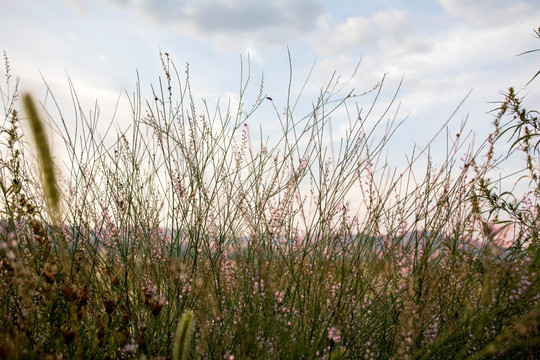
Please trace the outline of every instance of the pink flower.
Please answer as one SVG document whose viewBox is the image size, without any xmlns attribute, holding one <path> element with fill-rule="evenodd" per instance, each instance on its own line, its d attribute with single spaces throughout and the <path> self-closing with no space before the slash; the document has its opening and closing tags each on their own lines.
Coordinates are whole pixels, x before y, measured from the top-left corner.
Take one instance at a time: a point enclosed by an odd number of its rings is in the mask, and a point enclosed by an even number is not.
<svg viewBox="0 0 540 360">
<path fill-rule="evenodd" d="M 332 341 L 336 343 L 340 342 L 341 338 L 341 332 L 338 328 L 334 327 L 333 327 L 329 329 L 328 334 L 328 338 Z"/>
</svg>

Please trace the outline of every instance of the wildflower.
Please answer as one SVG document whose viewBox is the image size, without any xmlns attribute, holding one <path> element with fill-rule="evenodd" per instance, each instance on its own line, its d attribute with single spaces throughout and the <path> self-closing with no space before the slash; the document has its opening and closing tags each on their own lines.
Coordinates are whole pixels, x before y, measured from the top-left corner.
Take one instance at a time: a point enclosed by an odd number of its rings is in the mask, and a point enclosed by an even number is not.
<svg viewBox="0 0 540 360">
<path fill-rule="evenodd" d="M 127 354 L 135 354 L 138 348 L 138 345 L 136 344 L 131 343 L 124 346 L 123 351 Z"/>
<path fill-rule="evenodd" d="M 338 328 L 334 327 L 333 327 L 329 329 L 328 334 L 328 338 L 332 341 L 336 343 L 340 342 L 341 338 L 341 332 Z"/>
</svg>

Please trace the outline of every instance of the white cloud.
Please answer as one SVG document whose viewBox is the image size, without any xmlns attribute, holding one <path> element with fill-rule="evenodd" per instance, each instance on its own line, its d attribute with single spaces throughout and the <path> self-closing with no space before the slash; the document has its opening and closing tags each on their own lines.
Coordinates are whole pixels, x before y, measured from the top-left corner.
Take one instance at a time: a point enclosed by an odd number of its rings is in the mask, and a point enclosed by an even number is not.
<svg viewBox="0 0 540 360">
<path fill-rule="evenodd" d="M 428 39 L 416 30 L 407 12 L 399 10 L 392 9 L 386 11 L 376 12 L 370 17 L 357 16 L 347 18 L 345 22 L 334 24 L 333 19 L 328 18 L 320 24 L 319 31 L 312 36 L 312 44 L 321 54 L 329 56 L 341 53 L 353 53 L 360 50 L 366 53 L 368 49 L 372 50 L 378 48 L 384 51 L 386 57 L 407 53 L 415 53 L 428 51 L 432 44 Z"/>
<path fill-rule="evenodd" d="M 88 6 L 85 4 L 84 0 L 64 0 L 67 7 L 68 7 L 78 14 L 83 14 L 88 12 L 89 10 Z"/>
<path fill-rule="evenodd" d="M 532 10 L 536 10 L 534 6 L 528 3 L 521 1 L 517 2 L 512 0 L 477 0 L 473 1 L 469 0 L 439 0 L 440 3 L 447 12 L 459 18 L 465 19 L 470 23 L 476 25 L 493 27 L 510 24 L 520 20 L 530 18 Z"/>
<path fill-rule="evenodd" d="M 393 9 L 384 11 L 374 13 L 372 19 L 373 24 L 381 31 L 385 34 L 398 36 L 403 33 L 411 30 L 412 26 L 409 15 L 405 11 Z"/>
<path fill-rule="evenodd" d="M 344 23 L 334 25 L 332 19 L 327 19 L 321 24 L 321 28 L 317 33 L 312 36 L 312 42 L 315 48 L 321 53 L 325 55 L 331 55 L 340 53 L 364 45 L 372 44 L 378 34 L 372 22 L 368 19 L 360 16 L 348 18 Z"/>
</svg>

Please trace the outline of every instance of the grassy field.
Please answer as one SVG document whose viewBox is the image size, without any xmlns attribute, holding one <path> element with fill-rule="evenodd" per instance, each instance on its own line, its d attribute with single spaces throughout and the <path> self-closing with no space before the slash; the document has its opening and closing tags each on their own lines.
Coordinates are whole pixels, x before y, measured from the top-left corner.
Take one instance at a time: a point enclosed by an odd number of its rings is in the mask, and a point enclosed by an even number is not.
<svg viewBox="0 0 540 360">
<path fill-rule="evenodd" d="M 445 162 L 436 165 L 426 152 L 411 152 L 407 166 L 394 170 L 381 159 L 396 127 L 387 127 L 386 115 L 374 120 L 369 110 L 352 112 L 357 96 L 345 91 L 332 80 L 304 116 L 276 109 L 275 118 L 281 123 L 282 135 L 274 141 L 256 142 L 247 120 L 256 118 L 260 104 L 271 101 L 262 90 L 253 105 L 198 109 L 192 97 L 188 69 L 179 73 L 167 54 L 162 55 L 164 75 L 151 99 L 142 99 L 138 91 L 131 97 L 132 125 L 112 137 L 99 132 L 106 127 L 80 110 L 75 120 L 49 116 L 31 95 L 18 92 L 18 80 L 11 75 L 7 58 L 1 91 L 5 115 L 0 130 L 0 359 L 120 358 L 161 359 L 534 359 L 540 352 L 539 230 L 540 226 L 540 137 L 538 112 L 525 110 L 520 93 L 509 87 L 496 106 L 492 135 L 474 149 L 462 134 L 447 135 L 448 152 Z M 346 106 L 351 126 L 337 148 L 328 148 L 331 113 Z M 49 132 L 60 138 L 71 164 L 66 172 L 54 164 Z M 490 178 L 497 174 L 514 176 L 519 187 L 506 189 L 505 182 Z M 523 164 L 519 174 L 506 174 L 504 165 L 511 161 Z M 377 99 L 385 80 L 369 91 Z M 420 158 L 425 164 L 422 177 L 417 174 Z M 540 80 L 534 79 L 528 89 L 533 92 Z M 240 91 L 238 104 L 244 103 L 244 90 Z"/>
</svg>

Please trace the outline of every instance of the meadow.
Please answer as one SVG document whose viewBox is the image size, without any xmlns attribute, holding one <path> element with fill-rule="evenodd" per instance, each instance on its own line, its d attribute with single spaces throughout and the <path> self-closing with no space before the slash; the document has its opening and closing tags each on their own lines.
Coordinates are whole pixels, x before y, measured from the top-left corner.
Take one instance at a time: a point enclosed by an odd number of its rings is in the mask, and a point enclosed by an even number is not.
<svg viewBox="0 0 540 360">
<path fill-rule="evenodd" d="M 312 110 L 301 116 L 294 114 L 295 99 L 291 95 L 284 110 L 274 111 L 283 133 L 275 140 L 257 140 L 250 119 L 256 118 L 261 103 L 274 101 L 265 95 L 262 80 L 258 96 L 246 96 L 248 78 L 243 80 L 237 101 L 214 107 L 198 106 L 192 95 L 188 68 L 179 70 L 166 52 L 162 56 L 163 74 L 150 99 L 143 99 L 139 90 L 129 96 L 132 124 L 124 131 L 83 110 L 74 92 L 75 119 L 52 115 L 30 94 L 22 93 L 5 54 L 5 71 L 0 86 L 4 112 L 0 132 L 0 359 L 59 359 L 64 358 L 137 359 L 535 359 L 540 352 L 539 230 L 540 226 L 540 126 L 537 110 L 526 110 L 522 92 L 508 87 L 485 120 L 494 122 L 491 135 L 474 148 L 465 132 L 439 134 L 447 145 L 446 161 L 435 164 L 428 149 L 412 149 L 407 166 L 392 168 L 383 159 L 398 122 L 387 124 L 387 110 L 379 117 L 353 106 L 360 96 L 332 78 L 312 104 Z M 347 109 L 349 129 L 336 146 L 328 146 L 332 128 L 328 118 L 339 109 Z M 51 132 L 60 140 L 71 164 L 61 170 L 50 147 Z M 377 102 L 385 80 L 367 91 Z M 509 162 L 522 164 L 518 173 L 504 173 Z M 526 91 L 536 91 L 540 80 L 532 78 Z"/>
</svg>

